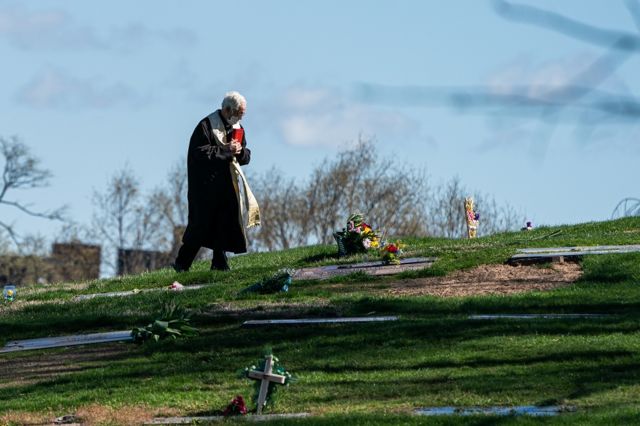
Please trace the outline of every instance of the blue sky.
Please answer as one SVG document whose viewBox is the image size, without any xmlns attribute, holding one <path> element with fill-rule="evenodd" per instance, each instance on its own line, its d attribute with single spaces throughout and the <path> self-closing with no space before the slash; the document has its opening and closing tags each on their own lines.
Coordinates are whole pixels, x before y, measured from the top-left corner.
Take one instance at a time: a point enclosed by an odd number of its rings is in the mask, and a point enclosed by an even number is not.
<svg viewBox="0 0 640 426">
<path fill-rule="evenodd" d="M 248 173 L 264 172 L 275 166 L 298 179 L 306 179 L 312 166 L 362 135 L 375 135 L 380 152 L 408 165 L 426 168 L 434 183 L 458 175 L 467 187 L 488 193 L 524 212 L 536 224 L 574 223 L 608 218 L 619 199 L 640 195 L 636 175 L 640 129 L 635 123 L 598 123 L 587 128 L 568 118 L 551 127 L 546 120 L 521 114 L 488 115 L 482 111 L 461 111 L 444 102 L 423 103 L 363 96 L 363 88 L 387 88 L 404 93 L 423 90 L 480 87 L 504 94 L 521 85 L 560 87 L 606 51 L 599 47 L 535 26 L 509 21 L 498 15 L 489 1 L 472 0 L 424 1 L 188 1 L 52 1 L 25 2 L 0 0 L 0 56 L 3 60 L 0 90 L 0 136 L 18 135 L 54 174 L 49 188 L 16 194 L 17 198 L 43 210 L 67 203 L 72 220 L 89 223 L 92 191 L 103 186 L 109 176 L 127 162 L 149 189 L 163 182 L 170 166 L 185 153 L 194 124 L 217 107 L 225 91 L 238 90 L 248 98 L 248 109 L 244 122 L 253 157 Z M 639 31 L 622 1 L 566 0 L 562 2 L 529 0 L 528 4 L 546 8 L 598 26 L 634 33 Z M 632 94 L 640 92 L 639 55 L 631 56 L 598 87 L 613 93 Z M 21 216 L 0 207 L 1 217 L 14 219 L 19 233 L 39 232 L 50 237 L 57 232 L 57 225 Z"/>
</svg>

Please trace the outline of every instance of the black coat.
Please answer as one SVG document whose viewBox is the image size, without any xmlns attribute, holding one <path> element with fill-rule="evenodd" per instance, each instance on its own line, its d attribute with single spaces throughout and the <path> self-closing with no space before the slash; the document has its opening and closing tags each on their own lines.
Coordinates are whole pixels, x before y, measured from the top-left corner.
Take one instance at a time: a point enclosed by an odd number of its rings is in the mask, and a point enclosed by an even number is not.
<svg viewBox="0 0 640 426">
<path fill-rule="evenodd" d="M 247 244 L 244 226 L 239 217 L 239 201 L 236 193 L 230 168 L 232 154 L 226 152 L 216 144 L 209 119 L 205 118 L 199 122 L 191 136 L 187 159 L 188 173 L 188 205 L 189 209 L 188 224 L 183 237 L 183 242 L 214 249 L 237 253 L 247 252 Z M 246 137 L 243 137 L 241 153 L 235 156 L 240 165 L 249 164 L 251 152 L 246 146 Z M 228 139 L 232 127 L 222 118 Z M 219 110 L 214 113 L 220 114 Z"/>
</svg>

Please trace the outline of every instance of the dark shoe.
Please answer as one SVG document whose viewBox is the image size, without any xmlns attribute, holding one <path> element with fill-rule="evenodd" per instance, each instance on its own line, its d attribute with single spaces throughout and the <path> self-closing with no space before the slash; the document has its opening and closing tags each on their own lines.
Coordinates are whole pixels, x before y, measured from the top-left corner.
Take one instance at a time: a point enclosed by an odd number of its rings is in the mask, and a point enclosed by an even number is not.
<svg viewBox="0 0 640 426">
<path fill-rule="evenodd" d="M 188 270 L 188 268 L 185 268 L 175 263 L 171 264 L 171 266 L 174 270 L 174 271 L 179 273 L 182 272 L 187 272 Z"/>
<path fill-rule="evenodd" d="M 226 265 L 212 265 L 211 270 L 225 271 L 229 271 L 230 269 L 229 265 L 228 264 Z"/>
<path fill-rule="evenodd" d="M 226 271 L 230 270 L 225 252 L 223 251 L 214 251 L 213 259 L 212 260 L 211 269 L 214 270 Z"/>
</svg>

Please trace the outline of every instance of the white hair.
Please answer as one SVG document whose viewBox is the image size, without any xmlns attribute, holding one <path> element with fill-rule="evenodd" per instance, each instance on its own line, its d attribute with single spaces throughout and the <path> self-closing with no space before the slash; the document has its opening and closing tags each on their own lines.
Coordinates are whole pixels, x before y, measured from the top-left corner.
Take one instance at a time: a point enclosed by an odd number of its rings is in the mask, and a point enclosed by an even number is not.
<svg viewBox="0 0 640 426">
<path fill-rule="evenodd" d="M 239 92 L 235 91 L 227 92 L 224 97 L 221 105 L 222 109 L 229 108 L 234 111 L 242 107 L 246 109 L 246 99 Z"/>
</svg>

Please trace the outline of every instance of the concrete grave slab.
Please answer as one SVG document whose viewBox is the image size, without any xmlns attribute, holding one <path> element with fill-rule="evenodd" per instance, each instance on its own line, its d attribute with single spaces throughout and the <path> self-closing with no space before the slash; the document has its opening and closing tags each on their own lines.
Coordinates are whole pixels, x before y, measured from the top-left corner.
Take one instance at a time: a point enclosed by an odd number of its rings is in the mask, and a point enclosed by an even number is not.
<svg viewBox="0 0 640 426">
<path fill-rule="evenodd" d="M 198 417 L 178 417 L 154 418 L 152 422 L 144 424 L 146 425 L 168 425 L 191 424 L 197 424 L 201 422 L 222 422 L 229 419 L 229 417 L 219 416 L 202 416 Z M 257 415 L 238 416 L 237 418 L 247 421 L 266 421 L 278 419 L 299 418 L 309 417 L 310 413 L 290 413 L 288 414 L 279 414 Z"/>
<path fill-rule="evenodd" d="M 607 314 L 489 314 L 485 315 L 469 315 L 467 319 L 476 320 L 491 320 L 510 319 L 523 320 L 546 319 L 597 319 L 610 317 L 613 315 Z"/>
<path fill-rule="evenodd" d="M 88 334 L 41 338 L 24 340 L 10 341 L 4 347 L 0 349 L 0 353 L 17 352 L 22 351 L 62 347 L 81 345 L 104 343 L 127 341 L 132 341 L 131 330 L 125 330 L 123 331 L 117 331 L 101 333 L 94 333 Z"/>
<path fill-rule="evenodd" d="M 546 406 L 542 407 L 532 406 L 521 406 L 503 407 L 499 406 L 489 407 L 433 407 L 423 408 L 415 410 L 415 414 L 426 416 L 441 416 L 445 415 L 449 416 L 453 415 L 460 416 L 484 415 L 503 416 L 555 416 L 565 412 L 573 412 L 576 408 L 561 406 Z"/>
<path fill-rule="evenodd" d="M 599 252 L 608 251 L 619 252 L 640 251 L 640 245 L 604 245 L 602 246 L 586 246 L 564 247 L 533 248 L 519 249 L 518 248 L 517 253 L 536 254 L 554 252 Z"/>
<path fill-rule="evenodd" d="M 253 320 L 245 321 L 241 326 L 245 328 L 271 326 L 296 326 L 307 325 L 330 324 L 368 323 L 373 322 L 379 322 L 394 321 L 398 320 L 398 316 L 383 316 L 381 317 L 358 317 L 336 318 L 316 318 L 294 319 L 282 319 L 260 320 Z"/>
<path fill-rule="evenodd" d="M 406 271 L 418 270 L 431 267 L 437 258 L 409 258 L 401 260 L 399 265 L 392 265 L 385 264 L 381 261 L 367 262 L 354 264 L 332 265 L 310 268 L 306 268 L 297 270 L 293 277 L 294 280 L 309 279 L 326 279 L 331 277 L 351 274 L 357 272 L 362 272 L 367 274 L 376 276 L 397 274 Z"/>
<path fill-rule="evenodd" d="M 71 300 L 78 301 L 89 300 L 98 297 L 124 297 L 142 293 L 164 291 L 176 291 L 170 289 L 167 287 L 160 288 L 154 288 L 142 289 L 126 291 L 112 292 L 100 293 L 81 295 L 76 296 Z M 213 284 L 204 284 L 200 285 L 185 285 L 178 291 L 195 290 L 200 289 L 211 286 Z"/>
<path fill-rule="evenodd" d="M 518 254 L 511 257 L 507 262 L 511 264 L 521 264 L 541 262 L 546 262 L 556 260 L 576 260 L 586 255 L 618 254 L 625 253 L 640 252 L 640 245 L 614 245 L 610 246 L 573 247 L 559 247 L 543 248 L 517 249 Z"/>
</svg>

